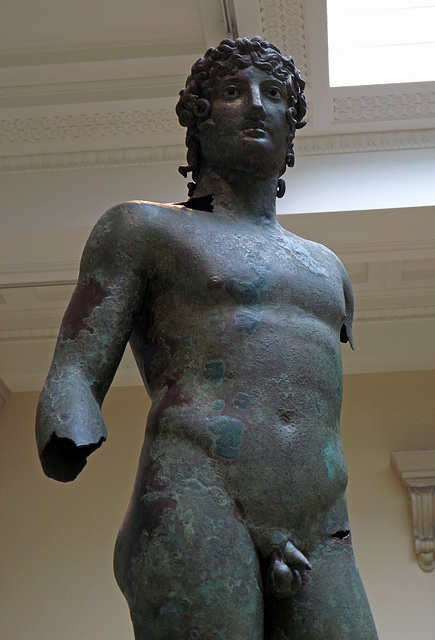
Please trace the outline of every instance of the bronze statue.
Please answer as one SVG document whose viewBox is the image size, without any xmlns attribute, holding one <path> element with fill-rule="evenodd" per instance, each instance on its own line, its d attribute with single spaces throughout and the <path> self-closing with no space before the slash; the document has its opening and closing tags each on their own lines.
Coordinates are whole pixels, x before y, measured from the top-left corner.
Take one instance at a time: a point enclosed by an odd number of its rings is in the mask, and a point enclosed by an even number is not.
<svg viewBox="0 0 435 640">
<path fill-rule="evenodd" d="M 353 304 L 350 282 L 340 260 L 326 248 L 285 231 L 276 220 L 275 199 L 284 192 L 283 172 L 294 163 L 293 144 L 295 129 L 302 127 L 306 110 L 304 83 L 291 58 L 282 56 L 277 47 L 258 38 L 225 40 L 194 65 L 176 108 L 180 123 L 187 128 L 188 166 L 179 168 L 183 174 L 193 173 L 188 202 L 168 205 L 133 201 L 112 208 L 97 222 L 84 251 L 78 284 L 63 321 L 51 370 L 40 400 L 37 421 L 38 446 L 45 474 L 64 482 L 74 479 L 107 436 L 99 409 L 129 340 L 152 403 L 133 496 L 115 548 L 115 575 L 130 607 L 136 640 L 375 640 L 377 636 L 366 597 L 354 562 L 345 497 L 347 475 L 339 429 L 342 388 L 340 341 L 351 343 Z"/>
</svg>

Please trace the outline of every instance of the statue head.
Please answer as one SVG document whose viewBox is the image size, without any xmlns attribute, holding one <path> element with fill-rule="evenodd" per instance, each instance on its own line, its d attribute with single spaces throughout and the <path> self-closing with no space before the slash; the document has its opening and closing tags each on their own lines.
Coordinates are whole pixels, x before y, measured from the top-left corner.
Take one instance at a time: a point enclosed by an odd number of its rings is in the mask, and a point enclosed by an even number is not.
<svg viewBox="0 0 435 640">
<path fill-rule="evenodd" d="M 306 102 L 304 92 L 305 84 L 292 58 L 282 55 L 278 47 L 258 37 L 251 38 L 239 38 L 235 40 L 225 39 L 215 48 L 211 48 L 192 66 L 191 73 L 187 79 L 185 88 L 180 91 L 180 96 L 176 109 L 180 124 L 186 127 L 187 165 L 179 167 L 179 171 L 186 177 L 188 173 L 192 172 L 193 183 L 189 183 L 189 197 L 194 192 L 201 168 L 201 149 L 199 139 L 199 133 L 203 123 L 209 118 L 214 85 L 219 78 L 233 75 L 240 69 L 254 66 L 270 74 L 286 84 L 289 97 L 287 116 L 289 126 L 288 133 L 288 149 L 285 164 L 280 175 L 284 173 L 286 166 L 292 167 L 295 161 L 293 143 L 296 129 L 302 128 L 306 123 L 303 119 L 306 113 Z"/>
</svg>

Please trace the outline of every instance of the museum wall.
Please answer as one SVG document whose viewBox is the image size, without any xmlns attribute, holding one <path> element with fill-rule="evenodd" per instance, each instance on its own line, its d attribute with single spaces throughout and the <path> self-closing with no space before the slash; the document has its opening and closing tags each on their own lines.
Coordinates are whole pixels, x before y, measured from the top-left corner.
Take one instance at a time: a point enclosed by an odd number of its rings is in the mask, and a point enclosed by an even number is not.
<svg viewBox="0 0 435 640">
<path fill-rule="evenodd" d="M 74 483 L 64 485 L 45 478 L 40 470 L 33 439 L 33 425 L 37 393 L 16 393 L 11 396 L 0 419 L 0 508 L 1 512 L 0 543 L 0 639 L 28 640 L 115 640 L 133 638 L 127 607 L 112 577 L 112 554 L 115 538 L 128 502 L 143 436 L 147 401 L 144 391 L 138 387 L 111 389 L 105 402 L 104 411 L 110 439 L 90 460 L 84 471 Z M 406 492 L 390 466 L 390 451 L 435 448 L 433 389 L 435 385 L 435 371 L 346 376 L 342 429 L 350 476 L 348 496 L 355 551 L 378 627 L 380 640 L 433 640 L 435 574 L 423 574 L 414 557 Z"/>
<path fill-rule="evenodd" d="M 92 226 L 103 212 L 115 204 L 128 200 L 139 199 L 160 202 L 178 202 L 187 198 L 186 180 L 177 172 L 177 165 L 185 162 L 184 147 L 180 148 L 179 161 L 150 163 L 136 166 L 83 167 L 72 170 L 66 169 L 0 173 L 0 187 L 2 208 L 9 213 L 0 217 L 0 230 L 5 233 L 10 230 L 42 228 L 53 229 L 78 226 Z M 432 206 L 434 201 L 433 172 L 435 161 L 435 149 L 413 149 L 406 151 L 406 163 L 401 151 L 385 151 L 381 153 L 346 153 L 299 156 L 294 168 L 285 175 L 287 190 L 283 199 L 277 201 L 277 212 L 281 214 L 347 211 Z M 371 189 L 361 189 L 368 183 Z"/>
</svg>

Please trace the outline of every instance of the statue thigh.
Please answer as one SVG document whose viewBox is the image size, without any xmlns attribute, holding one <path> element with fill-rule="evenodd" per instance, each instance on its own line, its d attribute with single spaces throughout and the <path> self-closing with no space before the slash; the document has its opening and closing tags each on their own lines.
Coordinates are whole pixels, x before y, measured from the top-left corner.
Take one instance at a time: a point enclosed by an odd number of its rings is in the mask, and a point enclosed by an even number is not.
<svg viewBox="0 0 435 640">
<path fill-rule="evenodd" d="M 185 473 L 186 465 L 178 464 L 170 470 L 171 482 L 164 488 L 148 491 L 132 507 L 120 534 L 115 551 L 115 571 L 118 582 L 129 604 L 136 640 L 242 640 L 263 640 L 263 600 L 259 562 L 254 544 L 245 526 L 235 513 L 233 504 L 225 492 L 201 473 Z"/>
</svg>

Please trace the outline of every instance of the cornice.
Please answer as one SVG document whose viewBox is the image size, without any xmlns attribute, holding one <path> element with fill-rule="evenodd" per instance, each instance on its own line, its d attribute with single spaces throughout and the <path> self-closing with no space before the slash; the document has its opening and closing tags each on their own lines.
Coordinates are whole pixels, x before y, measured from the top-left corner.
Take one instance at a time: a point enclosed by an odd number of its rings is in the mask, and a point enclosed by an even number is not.
<svg viewBox="0 0 435 640">
<path fill-rule="evenodd" d="M 435 115 L 435 92 L 421 93 L 411 93 L 349 97 L 338 97 L 333 99 L 333 106 L 334 122 L 362 122 L 369 121 L 414 118 L 427 118 Z"/>
<path fill-rule="evenodd" d="M 80 103 L 109 102 L 128 99 L 149 99 L 175 97 L 185 81 L 184 74 L 172 76 L 166 75 L 159 79 L 152 77 L 142 77 L 85 81 L 59 81 L 42 84 L 0 87 L 0 108 L 7 108 L 32 107 L 44 105 L 67 105 Z"/>
<path fill-rule="evenodd" d="M 295 139 L 295 150 L 297 155 L 305 156 L 312 155 L 323 155 L 335 153 L 355 153 L 412 149 L 435 148 L 435 129 L 422 129 L 418 130 L 403 130 L 379 132 L 362 133 L 301 137 Z"/>
<path fill-rule="evenodd" d="M 307 77 L 307 62 L 305 32 L 303 0 L 260 0 L 260 14 L 264 39 L 269 41 L 278 46 L 284 55 L 291 55 L 294 59 L 303 77 Z"/>
<path fill-rule="evenodd" d="M 201 54 L 204 48 L 203 40 L 196 40 L 191 37 L 182 38 L 184 34 L 180 34 L 176 41 L 155 37 L 152 42 L 140 40 L 113 40 L 105 42 L 84 42 L 77 44 L 42 46 L 31 46 L 24 49 L 3 49 L 0 54 L 0 68 L 13 67 L 55 65 L 77 63 L 90 63 L 98 61 L 110 61 L 144 59 L 160 57 L 165 58 Z"/>
<path fill-rule="evenodd" d="M 79 260 L 75 261 L 55 262 L 38 263 L 6 264 L 0 264 L 0 288 L 15 288 L 38 285 L 43 286 L 72 284 L 76 282 L 79 265 Z"/>
<path fill-rule="evenodd" d="M 11 173 L 23 171 L 39 171 L 73 169 L 96 167 L 127 166 L 134 166 L 159 163 L 167 163 L 174 164 L 183 162 L 187 149 L 181 145 L 170 145 L 172 146 L 140 147 L 89 151 L 8 156 L 0 157 L 0 173 Z"/>
<path fill-rule="evenodd" d="M 17 342 L 40 341 L 48 341 L 56 339 L 59 331 L 59 326 L 54 327 L 44 327 L 21 329 L 0 330 L 0 342 Z M 0 405 L 1 403 L 1 387 L 0 389 Z"/>
<path fill-rule="evenodd" d="M 44 142 L 64 140 L 90 139 L 145 134 L 177 133 L 180 129 L 174 109 L 154 109 L 123 111 L 104 113 L 98 112 L 9 119 L 0 119 L 0 145 L 4 143 L 15 143 Z"/>
<path fill-rule="evenodd" d="M 14 264 L 0 264 L 0 275 L 11 274 L 35 273 L 48 272 L 61 272 L 70 271 L 74 269 L 77 270 L 78 264 L 72 261 L 65 261 L 61 262 L 49 263 L 45 262 Z M 57 280 L 49 284 L 58 284 Z"/>
<path fill-rule="evenodd" d="M 119 148 L 113 147 L 108 149 L 50 153 L 19 154 L 0 156 L 0 172 L 6 173 L 24 171 L 32 171 L 97 167 L 143 165 L 159 162 L 175 164 L 183 161 L 186 151 L 184 145 L 162 145 L 155 146 Z M 396 150 L 435 148 L 435 130 L 431 129 L 383 132 L 302 137 L 295 141 L 296 156 L 324 155 L 342 153 L 357 153 Z M 115 142 L 117 134 L 113 132 L 109 135 L 113 136 L 111 142 Z M 70 138 L 75 138 L 73 129 Z M 123 132 L 120 126 L 118 136 Z"/>
<path fill-rule="evenodd" d="M 423 306 L 419 307 L 390 308 L 369 310 L 355 310 L 355 323 L 382 322 L 394 322 L 408 320 L 418 320 L 431 319 L 435 318 L 435 306 Z"/>
<path fill-rule="evenodd" d="M 365 261 L 375 261 L 380 258 L 385 262 L 385 255 L 388 254 L 388 260 L 415 258 L 422 254 L 429 254 L 431 257 L 435 251 L 435 239 L 429 239 L 427 240 L 403 240 L 379 242 L 349 243 L 338 245 L 333 244 L 328 245 L 340 258 L 344 263 L 352 255 L 352 261 L 363 259 Z M 395 255 L 391 255 L 395 253 L 399 254 L 396 259 Z M 432 208 L 430 208 L 430 214 L 432 215 Z"/>
</svg>

